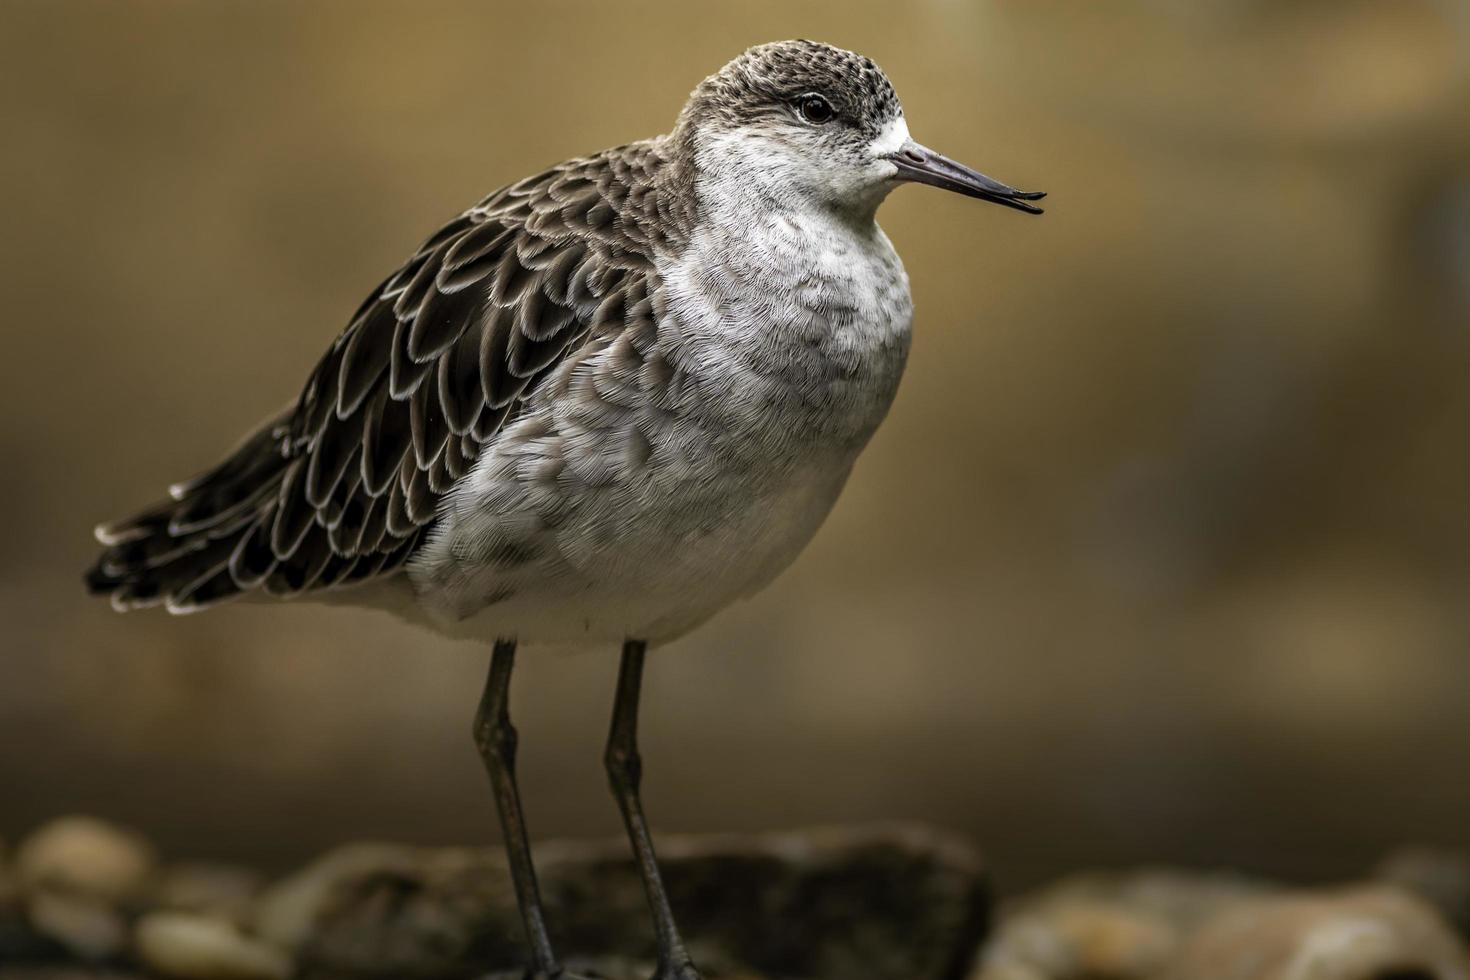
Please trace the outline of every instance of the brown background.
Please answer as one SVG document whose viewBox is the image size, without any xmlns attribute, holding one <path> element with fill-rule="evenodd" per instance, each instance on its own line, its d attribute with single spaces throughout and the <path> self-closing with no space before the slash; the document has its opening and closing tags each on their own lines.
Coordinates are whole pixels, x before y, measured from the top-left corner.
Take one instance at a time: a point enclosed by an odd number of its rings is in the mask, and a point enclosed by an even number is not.
<svg viewBox="0 0 1470 980">
<path fill-rule="evenodd" d="M 79 590 L 93 523 L 131 509 L 203 466 L 296 389 L 361 295 L 436 225 L 494 187 L 556 160 L 663 130 L 694 83 L 749 44 L 789 36 L 819 37 L 871 54 L 893 77 L 917 138 L 1003 179 L 1053 192 L 1043 220 L 916 188 L 897 192 L 880 217 L 909 265 L 917 311 L 915 353 L 896 406 L 822 535 L 778 584 L 654 659 L 645 702 L 649 808 L 662 829 L 747 829 L 892 817 L 927 819 L 974 834 L 1012 887 L 1078 864 L 1182 860 L 1320 877 L 1350 873 L 1402 839 L 1470 845 L 1470 4 L 1421 0 L 1180 0 L 764 4 L 6 2 L 0 4 L 0 296 L 0 507 L 0 834 L 12 838 L 52 813 L 93 810 L 141 827 L 173 853 L 291 863 L 333 841 L 366 835 L 437 843 L 492 839 L 493 811 L 467 732 L 488 651 L 449 643 L 372 614 L 298 606 L 120 618 Z M 614 657 L 524 658 L 516 692 L 530 819 L 542 835 L 614 833 L 599 764 Z"/>
</svg>

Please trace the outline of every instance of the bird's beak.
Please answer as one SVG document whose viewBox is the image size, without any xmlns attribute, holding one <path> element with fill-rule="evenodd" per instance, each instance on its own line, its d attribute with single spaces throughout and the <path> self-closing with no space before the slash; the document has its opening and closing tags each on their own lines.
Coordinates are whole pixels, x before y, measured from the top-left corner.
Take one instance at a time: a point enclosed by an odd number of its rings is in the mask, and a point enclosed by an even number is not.
<svg viewBox="0 0 1470 980">
<path fill-rule="evenodd" d="M 1033 214 L 1043 213 L 1042 209 L 1026 202 L 1037 200 L 1045 196 L 1045 192 L 1025 192 L 1004 184 L 944 156 L 908 138 L 898 150 L 886 157 L 897 169 L 895 180 L 927 184 Z"/>
</svg>

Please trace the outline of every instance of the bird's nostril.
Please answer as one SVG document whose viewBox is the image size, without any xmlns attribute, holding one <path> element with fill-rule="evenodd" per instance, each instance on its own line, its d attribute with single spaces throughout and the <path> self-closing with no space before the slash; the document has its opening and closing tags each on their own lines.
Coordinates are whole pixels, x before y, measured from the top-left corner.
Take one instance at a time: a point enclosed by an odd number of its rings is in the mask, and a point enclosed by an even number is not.
<svg viewBox="0 0 1470 980">
<path fill-rule="evenodd" d="M 923 163 L 925 158 L 917 150 L 911 149 L 903 149 L 902 156 L 908 161 L 914 163 Z"/>
</svg>

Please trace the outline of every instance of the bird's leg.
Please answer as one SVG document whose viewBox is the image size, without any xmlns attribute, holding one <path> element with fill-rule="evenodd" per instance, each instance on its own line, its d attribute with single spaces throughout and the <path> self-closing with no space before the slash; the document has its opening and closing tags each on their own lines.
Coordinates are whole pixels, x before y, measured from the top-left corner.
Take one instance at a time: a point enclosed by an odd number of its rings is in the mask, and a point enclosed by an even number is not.
<svg viewBox="0 0 1470 980">
<path fill-rule="evenodd" d="M 518 736 L 509 716 L 508 695 L 516 648 L 515 640 L 498 640 L 495 645 L 486 685 L 475 720 L 474 737 L 494 791 L 512 878 L 532 959 L 528 980 L 553 980 L 564 975 L 555 957 L 547 931 L 515 776 L 515 759 Z"/>
<path fill-rule="evenodd" d="M 605 755 L 605 762 L 614 795 L 619 805 L 634 852 L 654 924 L 658 948 L 657 969 L 654 980 L 700 980 L 680 936 L 664 888 L 640 800 L 641 760 L 637 745 L 637 717 L 646 643 L 628 639 L 623 648 L 610 734 Z"/>
</svg>

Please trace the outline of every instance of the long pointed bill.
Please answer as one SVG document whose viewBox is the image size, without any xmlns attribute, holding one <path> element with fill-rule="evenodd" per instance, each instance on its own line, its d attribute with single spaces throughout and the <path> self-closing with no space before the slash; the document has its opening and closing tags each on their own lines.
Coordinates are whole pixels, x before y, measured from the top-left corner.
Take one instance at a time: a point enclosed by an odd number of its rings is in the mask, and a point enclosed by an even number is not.
<svg viewBox="0 0 1470 980">
<path fill-rule="evenodd" d="M 909 139 L 895 152 L 886 158 L 897 167 L 896 180 L 927 184 L 1033 214 L 1042 214 L 1043 209 L 1027 203 L 1045 197 L 1045 192 L 1025 192 L 999 182 Z"/>
</svg>

